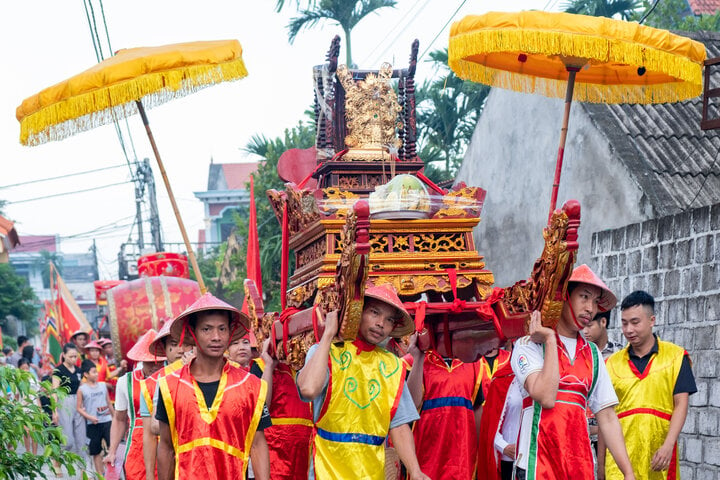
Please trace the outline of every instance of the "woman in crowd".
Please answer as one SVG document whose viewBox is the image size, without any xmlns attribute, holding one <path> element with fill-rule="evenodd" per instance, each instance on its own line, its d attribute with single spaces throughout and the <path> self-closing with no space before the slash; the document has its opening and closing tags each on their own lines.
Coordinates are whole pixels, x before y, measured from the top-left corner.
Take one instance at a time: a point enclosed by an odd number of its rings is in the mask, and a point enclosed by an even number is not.
<svg viewBox="0 0 720 480">
<path fill-rule="evenodd" d="M 77 410 L 77 392 L 82 380 L 82 373 L 77 365 L 79 354 L 76 346 L 70 342 L 63 346 L 63 354 L 61 360 L 61 364 L 57 366 L 53 373 L 53 388 L 64 387 L 68 393 L 53 415 L 53 422 L 61 427 L 66 439 L 65 449 L 82 456 L 82 448 L 86 440 L 85 420 Z"/>
</svg>

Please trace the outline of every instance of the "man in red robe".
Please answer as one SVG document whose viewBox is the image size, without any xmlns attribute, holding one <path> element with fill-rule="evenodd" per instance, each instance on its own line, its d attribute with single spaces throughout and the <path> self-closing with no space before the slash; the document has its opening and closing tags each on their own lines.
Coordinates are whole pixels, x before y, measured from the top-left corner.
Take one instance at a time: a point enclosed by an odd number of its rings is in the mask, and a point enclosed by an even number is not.
<svg viewBox="0 0 720 480">
<path fill-rule="evenodd" d="M 265 403 L 267 384 L 236 364 L 227 360 L 224 355 L 230 342 L 245 335 L 248 329 L 249 318 L 238 310 L 207 293 L 174 320 L 170 328 L 171 334 L 181 345 L 185 343 L 196 346 L 196 357 L 191 362 L 159 379 L 159 396 L 155 415 L 160 425 L 160 441 L 158 446 L 157 463 L 159 480 L 169 480 L 173 478 L 228 479 L 240 479 L 245 477 L 249 459 L 252 461 L 255 477 L 259 480 L 270 480 L 268 450 L 263 430 L 272 424 Z"/>
<path fill-rule="evenodd" d="M 602 357 L 596 345 L 586 341 L 580 332 L 595 316 L 599 310 L 605 311 L 614 307 L 617 301 L 615 296 L 595 273 L 585 264 L 574 269 L 568 284 L 568 297 L 563 306 L 560 318 L 554 329 L 543 326 L 540 312 L 533 311 L 529 327 L 529 335 L 518 340 L 512 354 L 511 365 L 520 386 L 523 403 L 516 464 L 517 478 L 523 480 L 547 479 L 557 480 L 594 478 L 594 460 L 587 429 L 586 410 L 588 406 L 596 416 L 600 431 L 625 478 L 634 480 L 634 474 L 626 450 L 620 424 L 614 410 L 618 401 Z"/>
<path fill-rule="evenodd" d="M 416 406 L 420 411 L 420 418 L 413 428 L 418 461 L 423 472 L 435 480 L 469 480 L 475 478 L 478 441 L 478 431 L 482 412 L 483 394 L 481 389 L 482 367 L 480 362 L 466 363 L 454 358 L 445 358 L 432 349 L 422 353 L 412 341 L 410 348 L 413 359 L 413 366 L 408 379 L 408 385 Z"/>
</svg>

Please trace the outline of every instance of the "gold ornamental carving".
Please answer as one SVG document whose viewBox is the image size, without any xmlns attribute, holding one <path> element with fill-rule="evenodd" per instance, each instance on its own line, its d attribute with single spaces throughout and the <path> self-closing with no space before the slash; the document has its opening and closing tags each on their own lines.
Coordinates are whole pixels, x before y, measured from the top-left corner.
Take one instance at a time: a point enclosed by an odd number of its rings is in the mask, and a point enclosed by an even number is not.
<svg viewBox="0 0 720 480">
<path fill-rule="evenodd" d="M 323 190 L 325 201 L 322 207 L 322 210 L 327 213 L 334 213 L 338 219 L 344 219 L 352 209 L 353 205 L 360 197 L 360 196 L 352 192 L 333 187 L 324 188 Z"/>
<path fill-rule="evenodd" d="M 361 81 L 355 81 L 350 70 L 344 65 L 339 66 L 336 73 L 338 78 L 346 92 L 345 105 L 348 133 L 345 139 L 346 146 L 350 149 L 342 157 L 346 160 L 391 160 L 391 152 L 396 152 L 402 144 L 397 135 L 397 130 L 402 129 L 403 125 L 399 120 L 399 114 L 402 109 L 397 100 L 397 96 L 390 81 L 392 76 L 392 68 L 390 64 L 383 62 L 377 74 L 370 73 Z"/>
<path fill-rule="evenodd" d="M 479 191 L 483 190 L 478 187 L 465 187 L 457 190 L 452 190 L 448 192 L 442 197 L 443 201 L 443 206 L 435 213 L 434 218 L 473 217 L 480 217 L 481 204 L 478 200 Z"/>
</svg>

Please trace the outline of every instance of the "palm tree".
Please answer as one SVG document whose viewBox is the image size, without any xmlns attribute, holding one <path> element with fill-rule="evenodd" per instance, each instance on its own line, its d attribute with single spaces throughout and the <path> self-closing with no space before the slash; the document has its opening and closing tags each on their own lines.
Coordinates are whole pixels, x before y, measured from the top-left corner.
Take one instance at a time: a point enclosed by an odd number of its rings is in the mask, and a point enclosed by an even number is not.
<svg viewBox="0 0 720 480">
<path fill-rule="evenodd" d="M 581 14 L 592 16 L 598 16 L 611 18 L 619 15 L 622 20 L 630 20 L 634 17 L 635 11 L 641 7 L 641 0 L 570 0 L 563 5 L 564 11 L 568 13 Z"/>
<path fill-rule="evenodd" d="M 351 31 L 361 20 L 370 14 L 382 8 L 396 6 L 396 0 L 321 0 L 310 8 L 301 10 L 298 16 L 291 19 L 288 25 L 289 40 L 292 44 L 299 32 L 304 28 L 312 28 L 322 20 L 333 21 L 342 28 L 345 36 L 346 52 L 346 62 L 349 68 L 352 64 L 351 45 Z"/>
<path fill-rule="evenodd" d="M 447 49 L 430 52 L 431 61 L 443 71 L 444 75 L 433 81 L 425 83 L 417 92 L 417 120 L 421 150 L 421 157 L 427 164 L 442 159 L 445 164 L 445 172 L 434 172 L 446 178 L 451 178 L 462 159 L 463 151 L 471 138 L 490 88 L 484 85 L 463 81 L 447 68 L 448 53 Z"/>
</svg>

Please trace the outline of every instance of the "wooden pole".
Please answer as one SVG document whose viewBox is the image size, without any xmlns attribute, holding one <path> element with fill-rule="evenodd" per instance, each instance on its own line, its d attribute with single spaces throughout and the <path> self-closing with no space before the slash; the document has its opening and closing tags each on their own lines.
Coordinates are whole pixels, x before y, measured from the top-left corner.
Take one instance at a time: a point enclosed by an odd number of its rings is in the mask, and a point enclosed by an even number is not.
<svg viewBox="0 0 720 480">
<path fill-rule="evenodd" d="M 552 189 L 550 209 L 548 219 L 549 224 L 556 206 L 561 175 L 568 128 L 576 75 L 580 68 L 567 66 L 569 75 L 566 93 L 564 114 L 556 163 L 556 167 Z"/>
<path fill-rule="evenodd" d="M 136 101 L 137 107 L 141 117 L 154 154 L 174 212 L 183 240 L 185 244 L 190 262 L 200 288 L 201 294 L 205 294 L 207 290 L 192 247 L 179 211 L 173 192 L 151 130 L 146 113 L 141 101 Z"/>
</svg>

